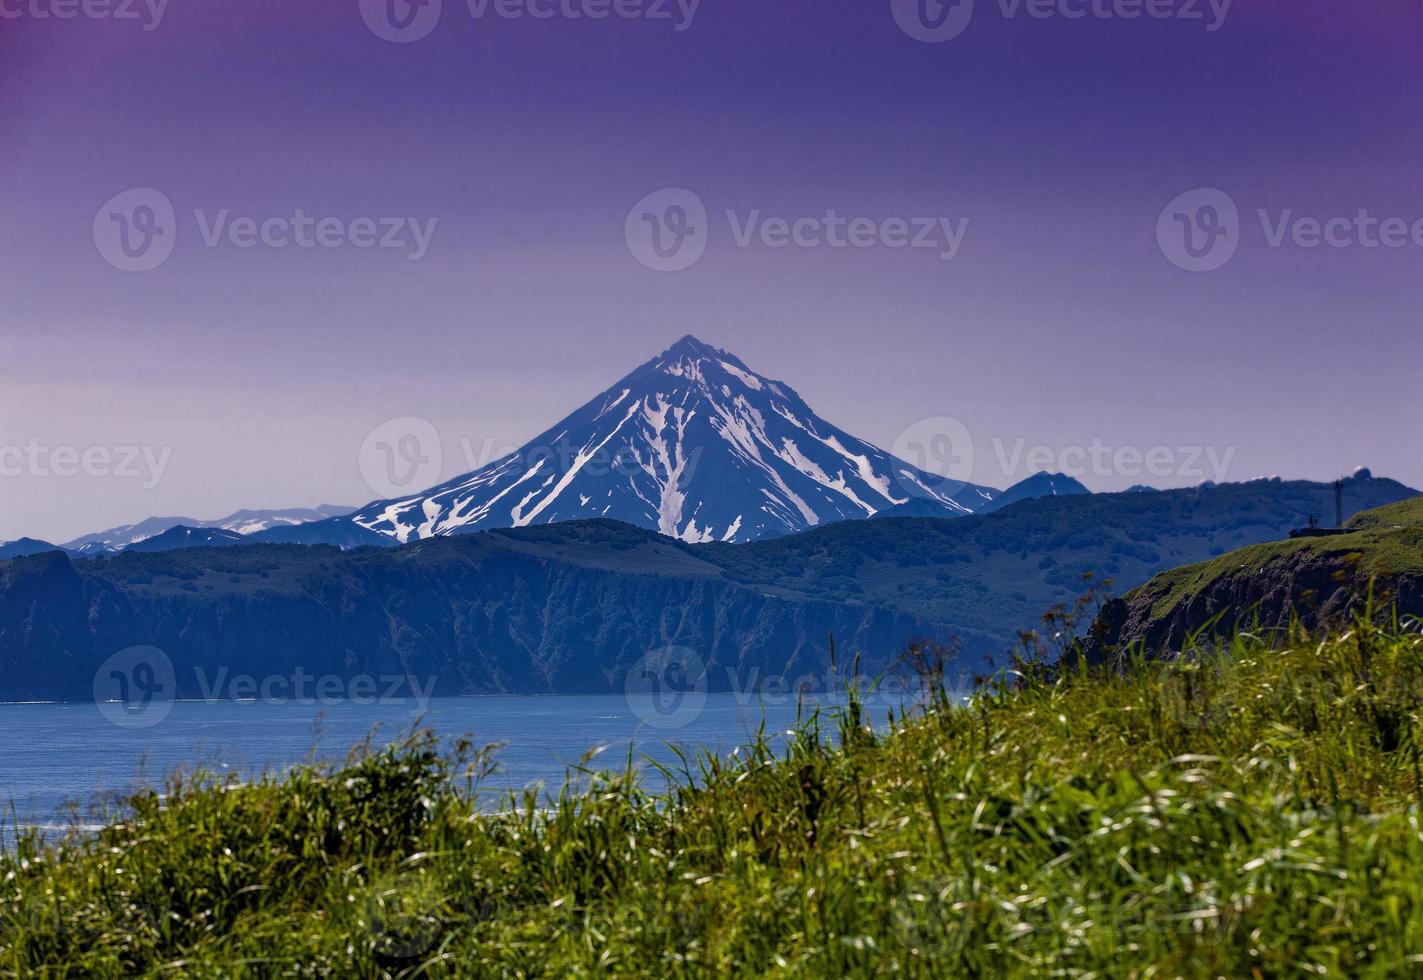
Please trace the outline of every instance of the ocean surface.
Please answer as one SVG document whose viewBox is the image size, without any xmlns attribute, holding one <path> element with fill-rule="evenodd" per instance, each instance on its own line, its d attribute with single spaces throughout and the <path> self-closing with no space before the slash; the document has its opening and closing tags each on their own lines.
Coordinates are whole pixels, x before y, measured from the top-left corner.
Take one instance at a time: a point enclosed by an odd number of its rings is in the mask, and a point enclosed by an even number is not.
<svg viewBox="0 0 1423 980">
<path fill-rule="evenodd" d="M 498 744 L 499 771 L 482 784 L 482 803 L 497 807 L 505 791 L 540 783 L 553 793 L 588 752 L 600 750 L 590 767 L 622 769 L 631 753 L 650 787 L 665 783 L 646 756 L 667 764 L 675 761 L 674 744 L 689 754 L 703 748 L 725 756 L 753 739 L 762 723 L 781 747 L 798 714 L 795 698 L 709 693 L 674 704 L 651 695 L 581 696 L 502 696 L 431 699 L 421 712 L 407 703 L 262 701 L 177 701 L 165 705 L 161 720 L 137 724 L 115 715 L 115 704 L 0 704 L 0 802 L 5 809 L 3 840 L 11 840 L 14 826 L 38 827 L 54 838 L 73 825 L 91 831 L 107 821 L 117 801 L 144 787 L 161 787 L 168 774 L 198 766 L 248 777 L 314 760 L 338 762 L 374 731 L 377 744 L 396 740 L 417 725 L 447 737 L 469 736 L 477 745 Z M 891 706 L 886 697 L 873 696 L 866 719 L 882 725 Z M 803 711 L 835 709 L 836 701 L 823 695 L 806 700 Z"/>
</svg>

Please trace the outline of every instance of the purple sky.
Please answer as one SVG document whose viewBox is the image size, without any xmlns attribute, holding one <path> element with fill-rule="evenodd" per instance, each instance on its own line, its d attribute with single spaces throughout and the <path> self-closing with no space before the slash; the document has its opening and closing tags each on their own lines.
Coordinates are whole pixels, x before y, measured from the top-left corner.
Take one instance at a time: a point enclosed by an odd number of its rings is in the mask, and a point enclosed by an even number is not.
<svg viewBox="0 0 1423 980">
<path fill-rule="evenodd" d="M 1191 484 L 1214 475 L 1195 446 L 1229 459 L 1228 480 L 1272 474 L 1329 479 L 1358 465 L 1423 486 L 1418 373 L 1423 360 L 1423 246 L 1271 247 L 1258 216 L 1422 218 L 1423 7 L 1380 0 L 1238 0 L 1215 32 L 1204 21 L 1006 16 L 998 0 L 979 0 L 963 37 L 922 44 L 898 28 L 890 0 L 704 0 L 686 31 L 666 21 L 472 18 L 464 0 L 449 0 L 428 38 L 389 44 L 365 27 L 357 0 L 170 0 L 156 29 L 143 2 L 134 21 L 40 18 L 57 0 L 0 0 L 0 75 L 0 447 L 172 449 L 160 481 L 118 474 L 42 475 L 28 462 L 0 476 L 0 540 L 28 535 L 55 540 L 160 513 L 212 518 L 238 508 L 368 501 L 357 454 L 367 432 L 395 415 L 428 418 L 443 436 L 446 477 L 467 469 L 461 443 L 519 444 L 687 332 L 734 352 L 759 372 L 788 381 L 827 419 L 887 449 L 922 418 L 955 417 L 974 434 L 974 479 L 1000 487 L 1028 475 L 1022 452 L 1098 446 L 1128 454 L 1080 475 L 1094 489 Z M 738 247 L 725 210 L 739 216 L 970 219 L 960 252 L 945 262 L 937 249 Z M 205 246 L 197 217 L 229 216 L 438 219 L 426 255 L 391 249 Z M 630 254 L 623 225 L 635 202 L 667 186 L 692 189 L 711 211 L 706 255 L 683 272 L 653 272 Z M 1184 272 L 1158 246 L 1157 220 L 1170 200 L 1199 187 L 1225 190 L 1241 211 L 1239 252 L 1216 272 Z M 161 189 L 178 212 L 174 253 L 152 272 L 121 272 L 102 256 L 91 231 L 102 204 L 122 191 Z M 1159 446 L 1172 450 L 1166 475 L 1143 473 L 1128 461 Z"/>
</svg>

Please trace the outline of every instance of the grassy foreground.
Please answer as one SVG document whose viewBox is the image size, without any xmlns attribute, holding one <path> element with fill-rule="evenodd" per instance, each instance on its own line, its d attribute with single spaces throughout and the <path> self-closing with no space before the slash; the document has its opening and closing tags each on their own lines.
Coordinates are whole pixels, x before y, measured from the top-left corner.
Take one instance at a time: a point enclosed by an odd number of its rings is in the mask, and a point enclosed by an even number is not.
<svg viewBox="0 0 1423 980">
<path fill-rule="evenodd" d="M 693 760 L 668 794 L 649 794 L 628 774 L 606 774 L 553 800 L 515 799 L 503 814 L 474 813 L 465 794 L 486 761 L 481 754 L 423 739 L 361 756 L 339 771 L 304 770 L 257 785 L 218 785 L 200 778 L 134 801 L 131 820 L 51 851 L 30 840 L 0 862 L 0 973 L 28 976 L 112 976 L 153 973 L 217 976 L 988 976 L 1236 977 L 1416 975 L 1423 972 L 1423 829 L 1420 825 L 1423 633 L 1361 628 L 1272 650 L 1244 635 L 1217 661 L 1143 666 L 1133 674 L 1024 679 L 984 691 L 967 707 L 939 706 L 875 736 L 847 713 L 811 719 L 797 736 L 755 746 L 733 761 Z"/>
</svg>

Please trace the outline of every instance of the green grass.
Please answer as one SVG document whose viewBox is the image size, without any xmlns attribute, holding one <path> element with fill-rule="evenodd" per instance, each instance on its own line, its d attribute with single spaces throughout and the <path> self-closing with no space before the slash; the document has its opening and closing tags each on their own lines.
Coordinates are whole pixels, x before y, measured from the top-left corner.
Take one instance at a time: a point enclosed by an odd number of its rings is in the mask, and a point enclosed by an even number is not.
<svg viewBox="0 0 1423 980">
<path fill-rule="evenodd" d="M 1343 634 L 1268 647 L 1245 635 L 1217 660 L 1139 664 L 1131 674 L 1042 672 L 984 689 L 968 706 L 938 705 L 876 734 L 847 712 L 810 718 L 794 738 L 761 741 L 734 760 L 693 759 L 669 792 L 649 793 L 629 773 L 574 774 L 581 789 L 510 799 L 504 813 L 476 812 L 467 799 L 487 760 L 468 746 L 440 746 L 421 736 L 392 749 L 363 753 L 339 770 L 306 769 L 246 786 L 195 777 L 133 800 L 131 815 L 93 837 L 48 849 L 30 837 L 0 863 L 0 973 L 24 976 L 724 976 L 1396 977 L 1423 973 L 1422 632 L 1363 625 Z"/>
</svg>

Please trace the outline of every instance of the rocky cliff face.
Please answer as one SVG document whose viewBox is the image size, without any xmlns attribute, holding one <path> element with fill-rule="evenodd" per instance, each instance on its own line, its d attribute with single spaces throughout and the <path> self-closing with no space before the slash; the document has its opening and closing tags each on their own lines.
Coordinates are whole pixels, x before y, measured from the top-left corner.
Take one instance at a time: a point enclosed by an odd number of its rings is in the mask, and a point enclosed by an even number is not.
<svg viewBox="0 0 1423 980">
<path fill-rule="evenodd" d="M 685 647 L 706 663 L 709 691 L 743 689 L 771 676 L 823 680 L 829 635 L 847 649 L 897 651 L 909 638 L 936 625 L 885 607 L 776 594 L 727 580 L 719 568 L 641 537 L 624 542 L 613 528 L 607 550 L 588 560 L 515 539 L 497 543 L 491 535 L 433 542 L 399 553 L 285 546 L 182 552 L 117 560 L 105 568 L 51 554 L 0 567 L 0 666 L 6 699 L 88 700 L 97 668 L 113 652 L 134 645 L 157 646 L 173 662 L 178 698 L 209 697 L 220 675 L 342 677 L 405 677 L 437 696 L 479 693 L 619 693 L 640 657 L 666 646 Z"/>
<path fill-rule="evenodd" d="M 1310 631 L 1344 626 L 1368 609 L 1378 617 L 1423 616 L 1423 529 L 1406 528 L 1387 531 L 1363 531 L 1343 536 L 1247 548 L 1207 563 L 1159 575 L 1142 587 L 1105 605 L 1084 643 L 1086 655 L 1095 662 L 1137 647 L 1150 654 L 1177 653 L 1196 639 L 1203 642 L 1241 630 L 1283 631 L 1296 621 Z"/>
</svg>

